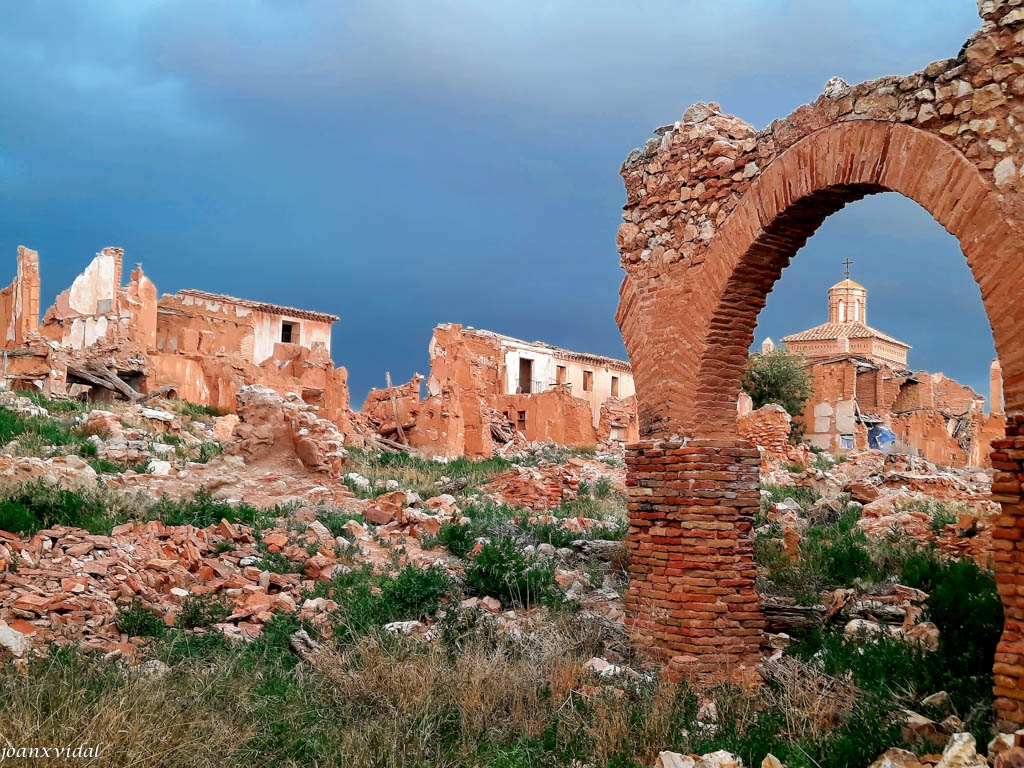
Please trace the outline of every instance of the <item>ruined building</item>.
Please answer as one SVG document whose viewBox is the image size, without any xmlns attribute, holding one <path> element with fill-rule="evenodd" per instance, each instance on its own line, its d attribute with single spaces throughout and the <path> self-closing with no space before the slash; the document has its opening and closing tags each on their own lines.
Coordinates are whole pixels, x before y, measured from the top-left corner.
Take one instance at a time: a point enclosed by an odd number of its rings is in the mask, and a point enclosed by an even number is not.
<svg viewBox="0 0 1024 768">
<path fill-rule="evenodd" d="M 0 295 L 0 320 L 6 330 L 2 343 L 4 387 L 75 397 L 143 399 L 147 394 L 160 393 L 232 410 L 239 388 L 259 382 L 283 394 L 296 393 L 306 402 L 320 406 L 324 416 L 345 429 L 350 423 L 346 370 L 334 367 L 330 355 L 331 325 L 338 320 L 337 316 L 189 290 L 158 298 L 156 287 L 137 265 L 126 286 L 122 285 L 123 250 L 104 247 L 40 319 L 40 289 L 38 253 L 19 246 L 16 278 Z"/>
<path fill-rule="evenodd" d="M 633 378 L 629 363 L 611 358 L 570 351 L 539 342 L 528 342 L 492 332 L 445 323 L 435 328 L 430 344 L 430 374 L 426 381 L 427 398 L 420 400 L 421 376 L 400 387 L 372 391 L 363 406 L 363 415 L 380 434 L 398 438 L 432 456 L 491 456 L 495 450 L 516 442 L 551 442 L 570 446 L 591 446 L 602 443 L 626 443 L 638 437 Z"/>
<path fill-rule="evenodd" d="M 993 395 L 991 416 L 984 413 L 985 399 L 970 388 L 938 373 L 914 372 L 906 367 L 909 345 L 867 325 L 868 290 L 848 277 L 828 290 L 829 322 L 782 338 L 788 350 L 804 355 L 815 390 L 802 418 L 807 440 L 813 445 L 835 452 L 854 449 L 883 448 L 914 454 L 940 464 L 958 467 L 987 465 L 990 442 L 1002 434 L 1003 424 L 1001 387 Z M 884 441 L 886 430 L 895 436 L 895 445 Z"/>
</svg>

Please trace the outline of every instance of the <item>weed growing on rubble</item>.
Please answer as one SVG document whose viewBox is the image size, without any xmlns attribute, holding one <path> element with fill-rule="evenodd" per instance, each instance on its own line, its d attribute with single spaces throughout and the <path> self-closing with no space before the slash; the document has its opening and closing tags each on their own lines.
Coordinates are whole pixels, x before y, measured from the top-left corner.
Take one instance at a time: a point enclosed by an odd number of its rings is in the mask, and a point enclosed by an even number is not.
<svg viewBox="0 0 1024 768">
<path fill-rule="evenodd" d="M 130 471 L 141 473 L 146 471 L 149 462 L 144 461 L 136 464 L 123 464 L 104 458 L 99 458 L 89 461 L 89 464 L 97 474 L 118 474 Z"/>
<path fill-rule="evenodd" d="M 0 407 L 0 444 L 6 444 L 14 440 L 18 441 L 17 454 L 43 457 L 51 455 L 51 447 L 65 448 L 57 453 L 77 453 L 90 448 L 95 452 L 95 446 L 77 433 L 73 424 L 53 417 L 23 415 L 6 408 Z"/>
<path fill-rule="evenodd" d="M 217 442 L 205 442 L 200 444 L 198 453 L 193 460 L 197 463 L 207 463 L 214 457 L 223 453 L 223 447 L 221 443 Z"/>
<path fill-rule="evenodd" d="M 339 605 L 334 615 L 334 637 L 340 643 L 347 643 L 369 632 L 379 631 L 382 626 L 391 622 L 420 620 L 433 617 L 454 589 L 454 582 L 445 570 L 438 566 L 423 568 L 413 565 L 395 568 L 380 574 L 369 563 L 339 575 L 327 582 L 319 582 L 303 596 L 308 598 L 325 597 L 335 601 Z"/>
<path fill-rule="evenodd" d="M 556 605 L 562 595 L 554 580 L 554 566 L 552 562 L 525 555 L 515 541 L 510 539 L 502 539 L 484 545 L 472 560 L 466 570 L 465 579 L 467 588 L 477 595 L 497 598 L 504 605 L 527 607 L 538 604 Z"/>
<path fill-rule="evenodd" d="M 117 628 L 130 636 L 139 637 L 163 637 L 166 633 L 167 627 L 163 619 L 154 611 L 144 605 L 140 599 L 136 597 L 127 605 L 122 605 L 119 609 L 115 621 Z"/>
<path fill-rule="evenodd" d="M 93 408 L 91 404 L 83 401 L 68 399 L 50 399 L 38 391 L 24 390 L 19 390 L 15 393 L 30 400 L 36 405 L 45 408 L 50 414 L 76 415 L 87 412 Z"/>
<path fill-rule="evenodd" d="M 931 518 L 931 530 L 937 534 L 942 532 L 946 525 L 957 524 L 960 514 L 969 511 L 967 504 L 944 504 L 936 499 L 928 498 L 921 498 L 908 501 L 901 505 L 901 510 L 921 512 L 926 514 Z"/>
<path fill-rule="evenodd" d="M 564 464 L 571 458 L 586 458 L 593 459 L 596 455 L 596 446 L 578 446 L 574 447 L 558 445 L 553 443 L 546 443 L 536 448 L 533 448 L 517 457 L 517 463 L 523 466 L 534 466 L 550 464 Z"/>
<path fill-rule="evenodd" d="M 782 502 L 787 498 L 791 498 L 799 504 L 801 508 L 806 510 L 821 498 L 821 494 L 809 487 L 762 485 L 761 490 L 769 493 L 771 502 Z"/>
<path fill-rule="evenodd" d="M 762 526 L 754 537 L 755 558 L 762 571 L 758 586 L 759 591 L 768 594 L 795 596 L 800 604 L 811 605 L 819 602 L 821 590 L 831 587 L 850 587 L 859 584 L 879 583 L 900 578 L 906 563 L 918 550 L 915 542 L 901 533 L 894 533 L 882 539 L 869 538 L 857 524 L 862 509 L 859 505 L 847 504 L 842 507 L 835 519 L 812 521 L 801 535 L 796 558 L 792 559 L 785 550 L 781 530 L 777 525 Z"/>
<path fill-rule="evenodd" d="M 204 595 L 190 595 L 183 600 L 175 620 L 175 626 L 184 629 L 193 629 L 199 627 L 209 627 L 226 619 L 232 612 L 232 603 L 223 597 L 217 597 L 212 594 Z"/>
</svg>

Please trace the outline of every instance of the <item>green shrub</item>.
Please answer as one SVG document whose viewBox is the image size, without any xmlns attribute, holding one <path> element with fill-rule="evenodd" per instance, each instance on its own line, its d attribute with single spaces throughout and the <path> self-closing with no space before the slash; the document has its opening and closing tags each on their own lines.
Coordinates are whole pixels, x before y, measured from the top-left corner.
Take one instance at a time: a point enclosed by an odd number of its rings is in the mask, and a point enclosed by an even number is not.
<svg viewBox="0 0 1024 768">
<path fill-rule="evenodd" d="M 98 474 L 117 474 L 129 471 L 133 471 L 137 473 L 145 473 L 149 462 L 142 462 L 135 464 L 123 464 L 104 458 L 98 458 L 90 461 L 89 464 Z"/>
<path fill-rule="evenodd" d="M 190 595 L 183 600 L 176 617 L 175 626 L 184 629 L 193 629 L 199 627 L 209 627 L 225 620 L 233 611 L 233 607 L 230 601 L 223 597 L 219 598 L 211 594 L 203 595 Z"/>
<path fill-rule="evenodd" d="M 363 522 L 363 516 L 358 513 L 335 512 L 334 513 L 318 516 L 319 521 L 329 530 L 334 537 L 341 537 L 352 540 L 352 533 L 344 527 L 349 521 Z"/>
<path fill-rule="evenodd" d="M 805 367 L 805 360 L 802 355 L 782 349 L 776 349 L 770 352 L 750 355 L 742 384 L 743 389 L 752 399 L 754 408 L 760 408 L 769 403 L 779 404 L 793 417 L 801 416 L 809 399 L 813 394 L 813 382 Z M 804 430 L 804 423 L 794 417 L 792 425 L 793 438 L 799 438 Z"/>
<path fill-rule="evenodd" d="M 436 613 L 440 606 L 442 600 L 452 587 L 451 577 L 439 566 L 424 568 L 408 564 L 393 576 L 387 576 L 382 580 L 380 597 L 391 620 L 416 620 L 426 618 Z"/>
<path fill-rule="evenodd" d="M 87 458 L 98 458 L 98 449 L 95 443 L 89 440 L 83 440 L 78 443 L 77 453 L 80 457 Z"/>
<path fill-rule="evenodd" d="M 137 596 L 126 606 L 122 605 L 119 609 L 115 621 L 116 625 L 120 631 L 132 636 L 141 637 L 163 637 L 166 633 L 167 627 L 163 619 L 153 610 L 145 606 Z"/>
<path fill-rule="evenodd" d="M 476 529 L 472 523 L 449 523 L 442 526 L 438 532 L 437 537 L 438 542 L 449 549 L 452 554 L 464 558 L 469 554 L 475 545 L 476 537 Z"/>
<path fill-rule="evenodd" d="M 947 689 L 962 712 L 991 701 L 993 660 L 1004 622 L 1002 605 L 993 574 L 970 559 L 947 560 L 933 549 L 924 551 L 909 559 L 904 567 L 901 582 L 929 593 L 924 615 L 940 629 L 938 658 L 950 677 Z"/>
<path fill-rule="evenodd" d="M 553 564 L 526 556 L 512 539 L 502 539 L 484 545 L 466 569 L 466 587 L 478 595 L 495 597 L 505 604 L 528 607 L 537 603 L 556 601 L 558 591 L 555 585 Z"/>
</svg>

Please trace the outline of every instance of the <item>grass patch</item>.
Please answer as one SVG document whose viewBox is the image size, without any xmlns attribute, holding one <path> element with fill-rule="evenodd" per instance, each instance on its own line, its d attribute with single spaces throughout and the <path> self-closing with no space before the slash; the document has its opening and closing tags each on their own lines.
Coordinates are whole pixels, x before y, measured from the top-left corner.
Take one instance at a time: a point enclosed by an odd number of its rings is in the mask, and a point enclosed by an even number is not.
<svg viewBox="0 0 1024 768">
<path fill-rule="evenodd" d="M 581 671 L 584 660 L 604 652 L 598 624 L 556 613 L 532 631 L 515 635 L 498 629 L 484 614 L 451 610 L 438 641 L 429 642 L 372 632 L 351 636 L 302 662 L 288 647 L 288 637 L 301 626 L 293 614 L 277 614 L 253 643 L 232 643 L 213 633 L 195 635 L 171 629 L 148 646 L 150 654 L 170 665 L 170 674 L 151 678 L 125 672 L 118 663 L 59 649 L 45 659 L 32 661 L 24 674 L 12 665 L 0 666 L 0 714 L 10 743 L 76 743 L 82 732 L 104 745 L 105 764 L 164 767 L 313 765 L 363 768 L 397 764 L 410 768 L 553 768 L 577 763 L 602 768 L 634 768 L 652 765 L 660 749 L 700 754 L 724 748 L 738 754 L 746 765 L 757 766 L 769 751 L 793 768 L 863 768 L 889 746 L 901 746 L 894 706 L 913 698 L 891 691 L 921 688 L 915 668 L 938 666 L 891 639 L 873 645 L 824 635 L 797 648 L 808 658 L 809 678 L 773 681 L 756 695 L 727 686 L 701 692 L 651 676 L 597 679 Z M 848 668 L 862 691 L 837 703 L 829 689 L 818 685 L 830 669 Z M 699 703 L 705 695 L 717 706 L 718 720 L 714 731 L 698 723 Z M 353 571 L 348 583 L 380 586 L 379 578 Z M 339 603 L 351 606 L 352 589 L 338 588 Z"/>
<path fill-rule="evenodd" d="M 466 478 L 469 490 L 484 484 L 498 475 L 511 469 L 512 463 L 500 457 L 478 460 L 461 458 L 446 462 L 425 459 L 404 452 L 374 451 L 356 448 L 346 448 L 349 454 L 346 464 L 346 471 L 356 472 L 370 480 L 373 488 L 368 494 L 351 484 L 350 489 L 360 497 L 375 496 L 388 492 L 383 481 L 396 480 L 400 488 L 414 490 L 425 499 L 439 494 L 438 484 L 443 476 L 451 480 Z"/>
<path fill-rule="evenodd" d="M 266 527 L 283 514 L 282 510 L 276 507 L 272 510 L 262 510 L 245 503 L 233 504 L 226 501 L 213 498 L 209 492 L 201 488 L 190 498 L 181 498 L 175 499 L 165 496 L 150 508 L 148 515 L 150 519 L 157 519 L 168 525 L 191 525 L 202 528 L 219 523 L 222 519 L 258 528 Z"/>
<path fill-rule="evenodd" d="M 36 405 L 44 408 L 51 414 L 77 415 L 93 409 L 91 404 L 83 401 L 67 399 L 50 399 L 38 391 L 20 390 L 15 393 L 32 401 Z"/>
<path fill-rule="evenodd" d="M 114 526 L 127 521 L 138 509 L 139 499 L 114 492 L 101 486 L 95 488 L 72 490 L 59 485 L 48 485 L 40 478 L 24 485 L 0 489 L 0 529 L 23 535 L 32 535 L 40 530 L 57 526 L 64 526 L 82 528 L 94 534 L 107 533 Z"/>
<path fill-rule="evenodd" d="M 757 589 L 765 593 L 794 597 L 802 604 L 816 603 L 822 590 L 829 588 L 882 583 L 900 578 L 906 563 L 918 550 L 916 543 L 902 533 L 893 533 L 883 539 L 870 538 L 857 524 L 862 509 L 859 505 L 847 504 L 842 507 L 836 520 L 811 522 L 801 536 L 796 559 L 792 561 L 784 549 L 781 529 L 776 525 L 767 526 L 768 530 L 758 532 L 754 539 L 755 559 L 762 571 Z"/>
<path fill-rule="evenodd" d="M 197 420 L 205 420 L 226 415 L 224 410 L 215 406 L 199 404 L 184 400 L 172 400 L 172 408 L 179 414 L 190 417 Z"/>
<path fill-rule="evenodd" d="M 929 516 L 932 531 L 937 534 L 942 532 L 946 525 L 952 525 L 958 522 L 960 514 L 970 511 L 966 504 L 945 504 L 935 499 L 927 498 L 910 500 L 902 505 L 900 510 L 920 512 Z"/>
<path fill-rule="evenodd" d="M 784 486 L 762 485 L 760 490 L 767 491 L 770 495 L 770 501 L 774 503 L 782 502 L 787 498 L 791 498 L 800 505 L 802 509 L 806 510 L 821 498 L 821 494 L 809 487 L 793 486 Z"/>
<path fill-rule="evenodd" d="M 136 464 L 123 464 L 104 458 L 97 458 L 89 461 L 89 465 L 99 474 L 117 474 L 132 471 L 139 473 L 145 472 L 148 466 L 148 462 L 140 462 Z"/>
</svg>

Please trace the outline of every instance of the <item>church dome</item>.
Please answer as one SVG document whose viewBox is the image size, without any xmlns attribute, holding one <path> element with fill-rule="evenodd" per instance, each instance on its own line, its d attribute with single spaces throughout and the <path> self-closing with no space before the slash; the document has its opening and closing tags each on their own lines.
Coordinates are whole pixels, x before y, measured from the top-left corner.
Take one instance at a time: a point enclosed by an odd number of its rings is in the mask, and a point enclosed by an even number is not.
<svg viewBox="0 0 1024 768">
<path fill-rule="evenodd" d="M 848 278 L 847 278 L 833 285 L 829 290 L 838 289 L 854 289 L 867 290 L 864 286 Z"/>
</svg>

